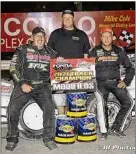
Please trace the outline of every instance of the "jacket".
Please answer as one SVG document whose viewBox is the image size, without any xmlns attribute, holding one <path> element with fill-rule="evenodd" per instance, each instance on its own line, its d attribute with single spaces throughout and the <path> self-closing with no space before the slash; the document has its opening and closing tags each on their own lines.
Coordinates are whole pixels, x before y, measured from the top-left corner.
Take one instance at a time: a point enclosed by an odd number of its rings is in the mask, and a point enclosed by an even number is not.
<svg viewBox="0 0 136 154">
<path fill-rule="evenodd" d="M 43 46 L 45 47 L 41 50 L 37 50 L 39 49 L 36 47 L 34 47 L 30 44 L 26 44 L 28 45 L 23 45 L 17 48 L 13 57 L 11 61 L 10 68 L 10 72 L 12 76 L 15 83 L 23 84 L 24 83 L 30 83 L 33 81 L 49 81 L 49 63 L 51 58 L 55 58 L 56 56 L 56 52 L 49 47 L 47 46 Z"/>
<path fill-rule="evenodd" d="M 89 54 L 89 57 L 93 57 L 97 58 L 95 59 L 96 65 L 95 64 L 96 73 L 96 80 L 101 80 L 99 81 L 113 79 L 120 80 L 120 66 L 123 65 L 126 69 L 126 74 L 124 79 L 122 80 L 126 83 L 127 87 L 131 82 L 134 76 L 135 72 L 134 68 L 133 68 L 131 63 L 128 58 L 126 53 L 122 48 L 115 45 L 112 45 L 112 47 L 111 51 L 107 51 L 100 45 L 98 45 L 91 50 Z"/>
</svg>

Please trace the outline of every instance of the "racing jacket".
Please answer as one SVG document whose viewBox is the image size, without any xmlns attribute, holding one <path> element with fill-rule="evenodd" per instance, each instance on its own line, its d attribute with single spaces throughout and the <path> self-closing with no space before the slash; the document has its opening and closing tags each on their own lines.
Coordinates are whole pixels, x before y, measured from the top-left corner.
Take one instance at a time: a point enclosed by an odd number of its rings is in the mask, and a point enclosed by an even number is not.
<svg viewBox="0 0 136 154">
<path fill-rule="evenodd" d="M 131 82 L 133 78 L 135 73 L 134 68 L 133 68 L 131 63 L 128 58 L 126 53 L 122 48 L 115 45 L 112 45 L 112 49 L 110 51 L 106 51 L 102 46 L 103 45 L 98 45 L 91 50 L 89 54 L 89 57 L 95 57 L 95 61 L 96 63 L 95 67 L 96 71 L 96 80 L 102 81 L 103 80 L 111 80 L 113 79 L 120 80 L 120 65 L 123 65 L 126 69 L 126 74 L 124 79 L 122 80 L 126 83 L 127 87 Z"/>
<path fill-rule="evenodd" d="M 49 81 L 49 63 L 51 58 L 55 58 L 56 57 L 56 53 L 54 50 L 47 46 L 44 46 L 44 48 L 40 50 L 35 46 L 35 47 L 30 44 L 26 44 L 28 45 L 23 45 L 17 48 L 13 57 L 11 61 L 10 68 L 10 72 L 12 76 L 15 83 L 23 84 L 24 83 L 30 83 L 33 81 Z"/>
</svg>

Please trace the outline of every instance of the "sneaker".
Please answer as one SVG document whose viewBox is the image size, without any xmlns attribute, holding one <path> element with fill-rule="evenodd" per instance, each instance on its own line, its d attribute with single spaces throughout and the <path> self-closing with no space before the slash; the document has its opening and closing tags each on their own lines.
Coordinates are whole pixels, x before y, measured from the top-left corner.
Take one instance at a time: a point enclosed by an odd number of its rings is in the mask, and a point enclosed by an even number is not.
<svg viewBox="0 0 136 154">
<path fill-rule="evenodd" d="M 109 135 L 117 136 L 121 137 L 125 137 L 126 136 L 123 132 L 112 129 L 109 131 Z"/>
<path fill-rule="evenodd" d="M 7 142 L 7 144 L 5 148 L 6 150 L 13 151 L 17 145 L 17 143 L 11 142 Z"/>
<path fill-rule="evenodd" d="M 106 140 L 108 135 L 107 133 L 101 133 L 101 140 Z"/>
<path fill-rule="evenodd" d="M 46 141 L 45 143 L 44 141 L 44 146 L 48 147 L 49 150 L 53 150 L 57 148 L 57 146 L 54 141 Z"/>
</svg>

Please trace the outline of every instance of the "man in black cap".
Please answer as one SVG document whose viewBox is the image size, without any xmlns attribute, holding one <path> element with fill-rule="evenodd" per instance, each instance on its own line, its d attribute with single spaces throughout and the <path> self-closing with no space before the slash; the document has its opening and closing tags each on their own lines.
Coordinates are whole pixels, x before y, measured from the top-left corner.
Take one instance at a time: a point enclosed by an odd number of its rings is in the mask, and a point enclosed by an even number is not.
<svg viewBox="0 0 136 154">
<path fill-rule="evenodd" d="M 50 59 L 55 57 L 56 53 L 49 47 L 45 46 L 46 38 L 44 29 L 41 27 L 37 27 L 33 29 L 31 39 L 33 41 L 29 44 L 23 45 L 17 48 L 13 57 L 11 61 L 10 70 L 10 72 L 12 76 L 15 83 L 14 89 L 11 96 L 8 108 L 8 130 L 6 138 L 7 141 L 6 150 L 13 151 L 15 147 L 16 147 L 19 140 L 19 134 L 18 125 L 20 112 L 24 105 L 32 98 L 35 100 L 43 112 L 43 129 L 44 127 L 43 135 L 43 139 L 44 145 L 50 149 L 51 150 L 57 148 L 56 144 L 53 141 L 54 136 L 55 120 L 54 122 L 55 117 L 54 110 L 55 112 L 54 103 L 53 105 L 51 90 L 49 80 L 49 63 Z"/>
<path fill-rule="evenodd" d="M 57 52 L 57 56 L 60 57 L 71 59 L 69 58 L 84 58 L 86 55 L 86 58 L 90 48 L 90 45 L 88 37 L 85 32 L 84 32 L 76 27 L 74 23 L 74 15 L 73 11 L 69 10 L 64 10 L 62 13 L 62 27 L 53 31 L 50 36 L 48 43 L 48 47 L 49 46 L 54 50 Z M 61 101 L 58 99 L 56 99 L 59 113 L 60 114 L 64 114 L 65 112 L 64 108 L 66 99 L 63 98 L 65 98 L 64 94 L 62 94 L 62 98 L 61 100 L 63 100 L 65 101 Z M 57 95 L 60 98 L 60 94 L 56 94 L 55 93 L 56 98 L 57 98 Z"/>
<path fill-rule="evenodd" d="M 90 49 L 90 45 L 88 37 L 85 32 L 84 32 L 76 27 L 74 23 L 74 15 L 73 11 L 69 10 L 66 10 L 62 12 L 62 27 L 53 31 L 50 36 L 48 43 L 48 47 L 49 46 L 56 51 L 58 55 L 56 56 L 60 56 L 64 58 L 83 58 L 84 56 L 84 54 L 88 54 L 88 50 Z"/>
</svg>

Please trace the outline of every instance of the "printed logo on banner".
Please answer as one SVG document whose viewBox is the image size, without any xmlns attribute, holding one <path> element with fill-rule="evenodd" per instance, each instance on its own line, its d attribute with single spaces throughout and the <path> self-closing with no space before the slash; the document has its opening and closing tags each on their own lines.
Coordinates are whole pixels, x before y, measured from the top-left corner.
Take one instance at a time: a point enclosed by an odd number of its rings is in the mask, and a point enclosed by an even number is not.
<svg viewBox="0 0 136 154">
<path fill-rule="evenodd" d="M 56 71 L 62 70 L 60 71 L 65 70 L 71 70 L 72 68 L 72 64 L 65 61 L 61 61 L 63 62 L 58 62 L 53 65 L 53 69 L 58 70 Z"/>
<path fill-rule="evenodd" d="M 11 82 L 6 81 L 2 81 L 0 87 L 0 94 L 4 96 L 7 96 L 5 95 L 10 96 L 13 89 L 13 83 Z"/>
<path fill-rule="evenodd" d="M 121 34 L 120 35 L 119 39 L 129 44 L 131 43 L 134 36 L 133 34 L 125 30 L 122 30 Z"/>
<path fill-rule="evenodd" d="M 96 88 L 95 81 L 95 59 L 93 58 L 84 58 L 86 59 L 80 58 L 82 59 L 62 59 L 61 61 L 57 59 L 56 60 L 54 59 L 51 60 L 50 66 L 51 74 L 50 72 L 51 78 L 52 91 L 67 90 L 93 90 Z M 81 103 L 80 101 L 79 105 Z"/>
</svg>

